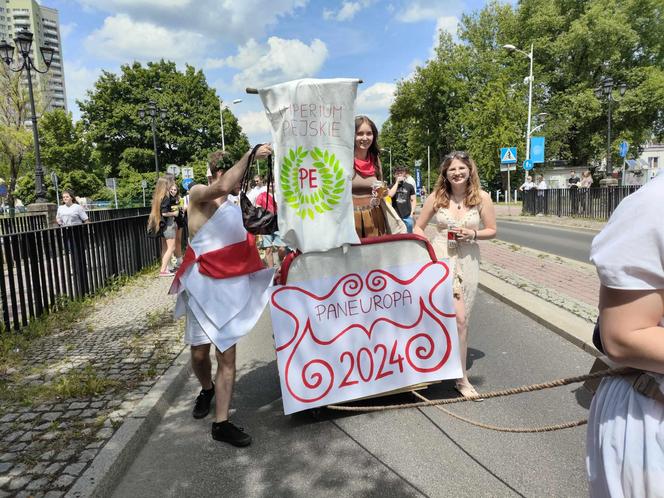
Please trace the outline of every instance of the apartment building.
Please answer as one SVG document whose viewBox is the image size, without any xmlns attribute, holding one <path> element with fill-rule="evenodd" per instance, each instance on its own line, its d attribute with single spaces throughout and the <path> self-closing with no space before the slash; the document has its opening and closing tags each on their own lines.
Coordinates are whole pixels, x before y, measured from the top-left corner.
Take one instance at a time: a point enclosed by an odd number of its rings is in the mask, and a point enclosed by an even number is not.
<svg viewBox="0 0 664 498">
<path fill-rule="evenodd" d="M 39 47 L 48 45 L 54 49 L 54 54 L 50 70 L 44 75 L 36 73 L 34 80 L 41 90 L 47 110 L 58 108 L 66 110 L 66 92 L 58 11 L 49 7 L 41 6 L 34 0 L 0 0 L 0 39 L 4 39 L 13 44 L 13 39 L 23 28 L 33 33 L 32 57 L 39 69 L 43 71 L 45 68 Z"/>
</svg>

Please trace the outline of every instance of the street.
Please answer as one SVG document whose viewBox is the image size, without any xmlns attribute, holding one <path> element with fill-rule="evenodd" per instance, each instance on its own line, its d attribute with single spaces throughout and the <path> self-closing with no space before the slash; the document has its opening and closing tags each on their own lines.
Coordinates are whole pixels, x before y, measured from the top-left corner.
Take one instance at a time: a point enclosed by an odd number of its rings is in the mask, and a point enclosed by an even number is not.
<svg viewBox="0 0 664 498">
<path fill-rule="evenodd" d="M 541 224 L 516 222 L 501 219 L 497 221 L 497 239 L 504 241 L 528 247 L 548 253 L 577 260 L 589 264 L 590 247 L 596 232 L 580 229 L 558 228 Z"/>
<path fill-rule="evenodd" d="M 192 375 L 118 486 L 113 496 L 381 496 L 550 496 L 571 497 L 588 495 L 584 472 L 585 426 L 555 432 L 524 434 L 503 433 L 478 428 L 452 418 L 433 407 L 387 412 L 346 414 L 325 409 L 318 420 L 307 413 L 286 417 L 282 411 L 270 322 L 267 312 L 252 332 L 239 344 L 234 420 L 255 437 L 251 447 L 242 450 L 212 440 L 209 433 L 212 414 L 203 420 L 194 420 L 190 414 L 199 386 Z M 588 373 L 594 358 L 513 309 L 480 291 L 470 326 L 469 351 L 469 374 L 478 391 L 488 391 Z M 469 402 L 448 406 L 451 411 L 485 423 L 511 427 L 540 426 L 586 418 L 590 394 L 578 384 L 550 390 L 475 403 Z M 427 398 L 456 397 L 450 380 L 422 391 Z M 413 401 L 411 394 L 371 400 L 376 405 Z"/>
</svg>

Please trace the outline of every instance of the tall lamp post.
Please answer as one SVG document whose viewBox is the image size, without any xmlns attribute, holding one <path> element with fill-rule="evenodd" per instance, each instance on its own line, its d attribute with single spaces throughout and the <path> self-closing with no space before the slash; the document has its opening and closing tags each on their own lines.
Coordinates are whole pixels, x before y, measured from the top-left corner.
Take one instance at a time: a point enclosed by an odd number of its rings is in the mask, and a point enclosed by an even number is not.
<svg viewBox="0 0 664 498">
<path fill-rule="evenodd" d="M 14 48 L 3 39 L 0 43 L 0 56 L 8 67 L 13 72 L 19 72 L 25 69 L 27 74 L 28 86 L 31 111 L 31 116 L 35 156 L 35 190 L 37 203 L 46 203 L 46 192 L 44 188 L 43 175 L 43 171 L 41 160 L 37 122 L 32 82 L 31 69 L 41 74 L 45 73 L 49 70 L 54 54 L 54 48 L 46 46 L 40 47 L 41 54 L 46 67 L 44 71 L 39 70 L 30 54 L 34 34 L 24 29 L 19 32 L 14 41 L 22 60 L 17 67 L 12 67 Z"/>
<path fill-rule="evenodd" d="M 390 148 L 381 148 L 381 152 L 386 152 L 385 151 L 389 153 L 389 185 L 392 185 L 392 149 Z"/>
<path fill-rule="evenodd" d="M 229 106 L 222 103 L 221 99 L 219 100 L 220 110 L 220 119 L 221 131 L 222 147 L 222 151 L 225 152 L 225 136 L 224 132 L 223 113 L 224 110 L 229 108 Z M 231 104 L 237 104 L 243 101 L 242 100 L 242 99 L 234 99 Z"/>
<path fill-rule="evenodd" d="M 530 61 L 530 67 L 528 79 L 529 83 L 528 112 L 526 139 L 526 159 L 530 159 L 530 136 L 532 132 L 531 130 L 532 104 L 533 71 L 533 44 L 531 44 L 530 53 L 526 52 L 510 44 L 507 44 L 502 47 L 510 51 L 516 51 L 528 57 Z"/>
<path fill-rule="evenodd" d="M 150 100 L 146 109 L 141 108 L 138 110 L 138 114 L 141 119 L 145 118 L 146 114 L 150 116 L 151 120 L 152 133 L 153 137 L 153 143 L 155 167 L 157 178 L 159 175 L 159 165 L 157 145 L 156 119 L 158 115 L 162 120 L 166 118 L 167 114 L 167 109 L 158 109 L 154 101 Z"/>
<path fill-rule="evenodd" d="M 611 120 L 613 96 L 613 90 L 616 85 L 611 77 L 604 77 L 600 83 L 600 86 L 594 89 L 595 96 L 599 99 L 605 97 L 608 103 L 608 115 L 607 138 L 607 151 L 606 174 L 612 174 L 611 165 Z M 621 96 L 625 94 L 627 87 L 625 83 L 617 84 L 617 87 Z"/>
</svg>

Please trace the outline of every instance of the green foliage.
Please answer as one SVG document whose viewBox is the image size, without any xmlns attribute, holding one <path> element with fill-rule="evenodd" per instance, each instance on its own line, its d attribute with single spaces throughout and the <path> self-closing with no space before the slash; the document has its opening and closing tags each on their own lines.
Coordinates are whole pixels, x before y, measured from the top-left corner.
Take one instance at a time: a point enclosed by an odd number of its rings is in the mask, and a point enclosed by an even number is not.
<svg viewBox="0 0 664 498">
<path fill-rule="evenodd" d="M 380 146 L 391 148 L 394 163 L 406 162 L 410 166 L 415 159 L 425 160 L 427 145 L 432 149 L 432 164 L 437 164 L 444 155 L 455 149 L 467 150 L 478 164 L 483 183 L 500 181 L 498 147 L 517 144 L 519 161 L 525 158 L 525 132 L 527 117 L 529 58 L 518 52 L 510 52 L 501 47 L 510 43 L 527 53 L 534 46 L 534 77 L 532 114 L 547 113 L 546 123 L 535 135 L 545 135 L 547 160 L 565 160 L 576 166 L 598 165 L 606 156 L 607 101 L 597 99 L 593 91 L 604 77 L 612 77 L 616 83 L 627 83 L 628 89 L 623 98 L 615 92 L 612 108 L 612 154 L 617 154 L 617 144 L 625 138 L 633 145 L 664 138 L 664 115 L 661 104 L 664 94 L 664 23 L 661 0 L 523 0 L 515 6 L 491 2 L 479 11 L 463 16 L 459 30 L 459 42 L 455 43 L 448 34 L 442 32 L 434 57 L 416 69 L 411 77 L 398 83 L 396 97 L 382 131 Z M 533 127 L 540 124 L 533 118 Z M 383 172 L 386 161 L 383 153 Z"/>
<path fill-rule="evenodd" d="M 209 152 L 221 148 L 221 135 L 219 113 L 219 101 L 213 89 L 208 86 L 203 72 L 187 65 L 184 71 L 179 71 L 174 63 L 163 61 L 151 62 L 144 66 L 137 62 L 130 65 L 123 65 L 119 74 L 104 71 L 84 100 L 78 103 L 81 109 L 83 125 L 89 137 L 97 146 L 102 163 L 110 167 L 109 176 L 118 175 L 122 163 L 140 173 L 152 172 L 155 165 L 151 156 L 149 161 L 147 151 L 153 151 L 153 138 L 150 117 L 140 119 L 138 109 L 145 109 L 149 101 L 154 101 L 158 109 L 166 110 L 166 118 L 156 117 L 157 146 L 160 165 L 175 164 L 182 166 L 192 161 L 205 160 Z M 224 127 L 226 148 L 231 160 L 238 160 L 248 148 L 248 142 L 231 112 L 227 109 L 224 113 Z"/>
</svg>

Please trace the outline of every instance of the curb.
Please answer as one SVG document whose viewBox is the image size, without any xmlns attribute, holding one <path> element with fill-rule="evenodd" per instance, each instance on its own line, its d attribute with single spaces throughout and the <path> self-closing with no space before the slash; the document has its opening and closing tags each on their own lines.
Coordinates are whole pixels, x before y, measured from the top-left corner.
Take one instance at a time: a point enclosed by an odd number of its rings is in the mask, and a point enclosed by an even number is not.
<svg viewBox="0 0 664 498">
<path fill-rule="evenodd" d="M 595 357 L 602 356 L 592 343 L 593 324 L 564 309 L 550 303 L 536 296 L 511 285 L 481 270 L 480 275 L 479 287 L 494 297 L 534 320 L 558 335 Z"/>
<path fill-rule="evenodd" d="M 596 228 L 580 226 L 576 225 L 571 225 L 553 222 L 548 220 L 542 221 L 535 219 L 531 220 L 519 219 L 513 219 L 513 217 L 507 216 L 496 216 L 497 220 L 507 221 L 515 223 L 519 223 L 535 225 L 540 225 L 548 227 L 557 228 L 561 228 L 573 230 L 591 232 L 597 234 L 602 230 Z"/>
<path fill-rule="evenodd" d="M 184 348 L 173 363 L 138 404 L 94 459 L 89 467 L 76 481 L 71 489 L 66 493 L 65 498 L 110 497 L 118 481 L 127 469 L 169 407 L 175 396 L 184 384 L 191 372 L 189 361 L 190 353 L 188 348 Z"/>
</svg>

